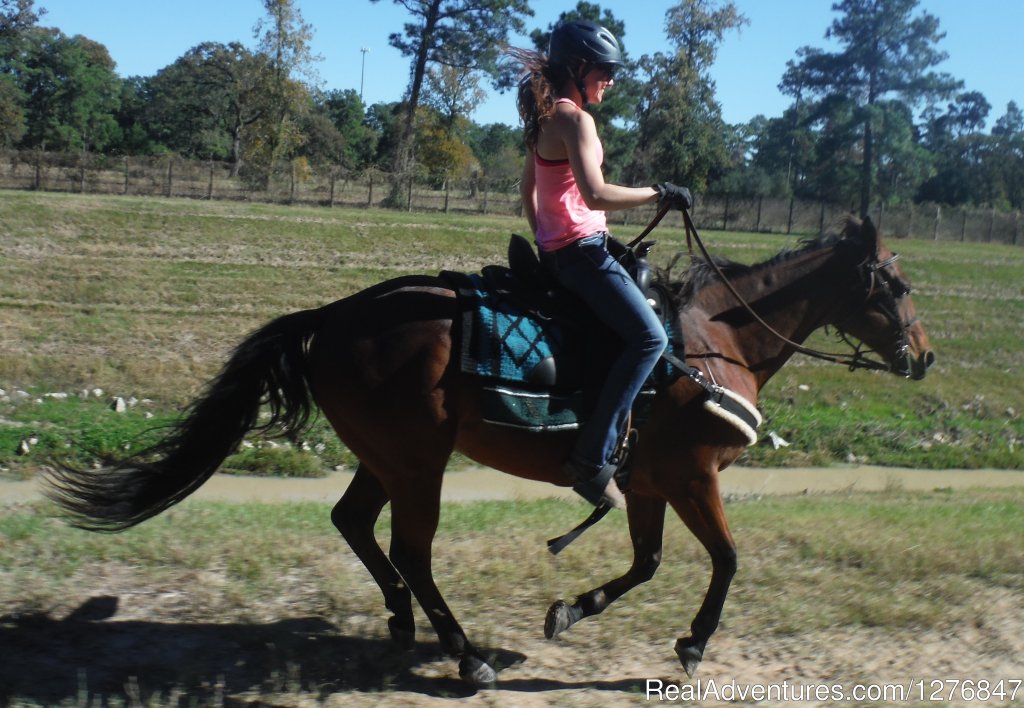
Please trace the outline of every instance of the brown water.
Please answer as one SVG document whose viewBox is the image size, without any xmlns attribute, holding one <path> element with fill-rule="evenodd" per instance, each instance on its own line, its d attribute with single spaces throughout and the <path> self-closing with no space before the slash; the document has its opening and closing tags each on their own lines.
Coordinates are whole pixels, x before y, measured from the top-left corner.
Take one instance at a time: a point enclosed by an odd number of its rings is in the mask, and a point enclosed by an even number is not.
<svg viewBox="0 0 1024 708">
<path fill-rule="evenodd" d="M 928 490 L 938 488 L 1003 487 L 1024 485 L 1024 471 L 989 470 L 921 470 L 864 466 L 840 466 L 825 468 L 766 468 L 736 467 L 727 469 L 720 477 L 723 495 L 738 497 L 848 491 L 875 491 L 887 489 Z M 216 475 L 193 496 L 200 499 L 241 502 L 250 501 L 320 501 L 334 504 L 352 479 L 352 472 L 336 472 L 322 479 L 287 479 Z M 447 501 L 501 500 L 525 500 L 550 497 L 573 498 L 571 490 L 507 475 L 485 468 L 469 468 L 447 472 L 441 498 Z M 35 481 L 16 482 L 0 480 L 0 503 L 35 500 L 41 496 Z"/>
</svg>

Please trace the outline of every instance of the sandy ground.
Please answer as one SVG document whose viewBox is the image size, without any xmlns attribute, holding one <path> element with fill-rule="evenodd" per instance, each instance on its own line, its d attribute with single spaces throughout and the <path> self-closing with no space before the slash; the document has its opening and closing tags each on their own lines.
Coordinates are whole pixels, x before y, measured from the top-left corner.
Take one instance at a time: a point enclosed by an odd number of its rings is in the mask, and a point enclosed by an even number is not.
<svg viewBox="0 0 1024 708">
<path fill-rule="evenodd" d="M 826 468 L 766 468 L 736 467 L 725 470 L 721 475 L 722 492 L 727 498 L 780 494 L 822 493 L 841 491 L 875 491 L 887 489 L 928 490 L 939 488 L 1000 487 L 1024 485 L 1024 472 L 1000 470 L 924 470 L 862 466 L 839 466 Z M 195 494 L 194 498 L 223 501 L 315 501 L 336 502 L 351 481 L 352 473 L 343 471 L 318 479 L 287 479 L 216 475 Z M 487 468 L 469 467 L 448 472 L 442 491 L 442 501 L 507 500 L 558 497 L 573 498 L 571 490 L 507 475 Z M 0 481 L 0 503 L 26 501 L 39 498 L 39 491 L 34 481 Z"/>
<path fill-rule="evenodd" d="M 200 688 L 188 696 L 202 705 L 463 706 L 633 706 L 655 704 L 690 705 L 991 705 L 1024 704 L 1024 600 L 1009 588 L 985 589 L 985 616 L 948 634 L 934 631 L 898 633 L 865 627 L 756 638 L 724 626 L 714 638 L 695 679 L 687 679 L 672 650 L 678 628 L 667 628 L 661 641 L 616 632 L 614 615 L 581 622 L 553 641 L 542 638 L 543 609 L 502 607 L 507 626 L 465 627 L 501 673 L 496 688 L 474 691 L 458 680 L 455 662 L 441 655 L 435 637 L 422 625 L 416 650 L 400 653 L 388 639 L 381 614 L 347 617 L 337 625 L 302 611 L 294 598 L 279 598 L 280 605 L 254 609 L 262 619 L 236 624 L 219 623 L 214 611 L 197 618 L 190 590 L 140 587 L 130 568 L 92 569 L 90 583 L 77 598 L 67 598 L 67 613 L 0 618 L 0 705 L 6 705 L 11 689 L 41 705 L 103 694 L 127 700 L 158 694 L 158 704 L 179 702 L 171 687 L 184 671 Z M 1024 485 L 1024 473 L 995 471 L 928 471 L 845 467 L 825 469 L 734 469 L 723 473 L 724 494 L 737 496 L 893 488 L 916 489 Z M 197 495 L 222 500 L 336 500 L 351 476 L 338 472 L 324 480 L 275 480 L 216 476 Z M 447 500 L 532 498 L 570 492 L 480 469 L 450 472 L 444 491 Z M 32 483 L 0 483 L 0 503 L 34 499 L 38 492 Z M 345 558 L 353 572 L 363 572 L 356 557 Z M 92 666 L 91 672 L 71 673 L 74 666 Z M 216 591 L 216 577 L 202 580 Z"/>
<path fill-rule="evenodd" d="M 441 655 L 436 640 L 422 623 L 415 650 L 400 652 L 385 635 L 382 614 L 349 616 L 335 624 L 292 605 L 296 599 L 281 597 L 278 606 L 259 608 L 279 619 L 226 623 L 207 611 L 204 619 L 178 616 L 179 608 L 217 587 L 179 590 L 142 586 L 128 574 L 104 570 L 81 591 L 89 599 L 67 616 L 0 617 L 0 705 L 10 705 L 4 694 L 9 689 L 39 705 L 103 705 L 119 696 L 124 705 L 381 706 L 634 706 L 656 704 L 713 706 L 734 705 L 1010 705 L 1010 692 L 1016 692 L 1015 705 L 1024 705 L 1024 620 L 1020 596 L 1004 589 L 987 591 L 985 616 L 952 632 L 899 632 L 861 627 L 758 638 L 725 626 L 715 636 L 694 679 L 687 679 L 673 654 L 674 629 L 669 627 L 657 641 L 616 631 L 616 616 L 585 620 L 551 642 L 542 637 L 543 612 L 534 607 L 499 607 L 506 624 L 463 624 L 493 665 L 501 670 L 496 688 L 473 690 L 458 679 L 455 661 Z M 1002 699 L 977 700 L 982 686 L 1005 690 Z M 187 697 L 174 692 L 183 675 L 190 681 Z M 704 691 L 688 701 L 686 691 Z"/>
</svg>

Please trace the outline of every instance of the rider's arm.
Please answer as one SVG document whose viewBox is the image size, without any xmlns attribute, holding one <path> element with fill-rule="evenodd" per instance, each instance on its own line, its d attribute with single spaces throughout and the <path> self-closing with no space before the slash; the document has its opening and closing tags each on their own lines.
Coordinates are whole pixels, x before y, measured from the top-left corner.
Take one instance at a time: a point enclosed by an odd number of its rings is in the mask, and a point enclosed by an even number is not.
<svg viewBox="0 0 1024 708">
<path fill-rule="evenodd" d="M 598 137 L 592 116 L 584 111 L 577 110 L 559 115 L 556 123 L 563 140 L 571 168 L 584 201 L 590 209 L 610 211 L 624 209 L 657 202 L 660 194 L 651 187 L 633 188 L 606 183 L 598 159 Z"/>
</svg>

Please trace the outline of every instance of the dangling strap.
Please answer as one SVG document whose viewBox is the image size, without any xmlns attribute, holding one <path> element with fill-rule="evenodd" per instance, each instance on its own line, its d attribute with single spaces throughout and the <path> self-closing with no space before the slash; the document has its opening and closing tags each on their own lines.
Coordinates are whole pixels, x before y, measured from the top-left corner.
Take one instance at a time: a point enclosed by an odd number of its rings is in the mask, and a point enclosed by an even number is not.
<svg viewBox="0 0 1024 708">
<path fill-rule="evenodd" d="M 637 438 L 636 430 L 632 426 L 632 411 L 627 421 L 627 431 L 623 436 L 613 460 L 616 469 L 614 475 L 616 482 L 623 491 L 627 490 L 631 463 L 629 458 Z M 613 508 L 604 502 L 597 504 L 592 512 L 583 522 L 566 534 L 547 541 L 548 550 L 555 556 L 584 532 L 602 519 Z"/>
<path fill-rule="evenodd" d="M 569 532 L 559 537 L 547 541 L 547 546 L 549 551 L 552 555 L 556 555 L 577 538 L 585 531 L 598 522 L 610 511 L 611 507 L 606 504 L 601 504 L 595 508 L 591 514 L 581 523 Z"/>
</svg>

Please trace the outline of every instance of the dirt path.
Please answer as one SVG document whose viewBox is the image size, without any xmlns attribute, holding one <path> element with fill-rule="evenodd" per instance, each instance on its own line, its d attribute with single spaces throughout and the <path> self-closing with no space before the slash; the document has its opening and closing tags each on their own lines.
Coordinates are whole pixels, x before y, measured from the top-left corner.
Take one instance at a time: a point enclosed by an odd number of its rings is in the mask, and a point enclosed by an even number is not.
<svg viewBox="0 0 1024 708">
<path fill-rule="evenodd" d="M 257 608 L 278 618 L 230 623 L 211 614 L 184 618 L 177 613 L 191 591 L 157 586 L 147 588 L 115 571 L 94 579 L 84 596 L 92 598 L 63 619 L 44 616 L 0 619 L 0 647 L 10 650 L 0 664 L 0 705 L 5 705 L 4 685 L 42 705 L 82 701 L 83 695 L 131 698 L 140 694 L 147 705 L 178 705 L 174 686 L 185 676 L 190 682 L 189 697 L 201 705 L 366 707 L 455 705 L 464 706 L 634 706 L 656 704 L 714 706 L 737 705 L 1010 705 L 1010 700 L 975 700 L 982 685 L 1016 692 L 1016 705 L 1024 704 L 1024 624 L 1020 596 L 1007 589 L 986 590 L 987 611 L 976 623 L 948 632 L 836 627 L 828 630 L 762 637 L 732 622 L 715 636 L 694 679 L 687 679 L 672 652 L 677 628 L 666 628 L 658 639 L 630 635 L 618 611 L 580 623 L 552 642 L 542 638 L 543 612 L 534 607 L 500 608 L 505 624 L 467 624 L 466 629 L 500 672 L 498 686 L 476 692 L 459 681 L 454 660 L 442 656 L 435 638 L 421 622 L 420 643 L 410 652 L 398 651 L 385 635 L 381 613 L 347 616 L 335 625 L 282 597 L 280 606 Z M 697 700 L 678 700 L 694 689 L 706 692 Z"/>
<path fill-rule="evenodd" d="M 941 488 L 1024 486 L 1024 472 L 1000 470 L 924 470 L 862 466 L 838 466 L 827 468 L 761 468 L 737 467 L 726 470 L 721 476 L 723 494 L 732 497 L 848 491 L 875 491 L 887 489 L 925 490 Z M 336 472 L 322 479 L 287 479 L 216 475 L 195 494 L 195 498 L 222 501 L 321 501 L 335 503 L 352 479 L 352 472 Z M 443 501 L 506 500 L 575 496 L 570 490 L 503 474 L 487 468 L 473 467 L 448 472 L 442 492 Z M 33 500 L 40 496 L 35 481 L 18 482 L 0 481 L 0 502 Z"/>
</svg>

